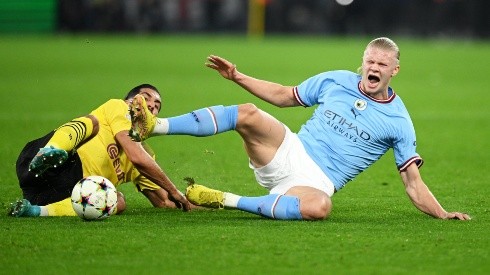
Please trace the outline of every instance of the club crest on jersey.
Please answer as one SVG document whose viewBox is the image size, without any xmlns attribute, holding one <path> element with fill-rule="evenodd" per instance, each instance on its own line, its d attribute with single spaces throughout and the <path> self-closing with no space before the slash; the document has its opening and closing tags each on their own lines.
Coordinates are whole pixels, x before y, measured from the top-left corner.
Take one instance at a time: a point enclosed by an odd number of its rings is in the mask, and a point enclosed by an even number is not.
<svg viewBox="0 0 490 275">
<path fill-rule="evenodd" d="M 358 110 L 362 111 L 366 109 L 367 105 L 367 102 L 366 101 L 361 99 L 357 99 L 354 104 L 354 107 Z"/>
</svg>

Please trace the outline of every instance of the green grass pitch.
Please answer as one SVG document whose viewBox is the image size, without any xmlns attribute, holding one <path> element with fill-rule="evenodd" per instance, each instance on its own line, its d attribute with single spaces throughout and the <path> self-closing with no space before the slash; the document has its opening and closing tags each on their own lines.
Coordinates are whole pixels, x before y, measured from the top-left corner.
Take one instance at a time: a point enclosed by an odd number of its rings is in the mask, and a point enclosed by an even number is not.
<svg viewBox="0 0 490 275">
<path fill-rule="evenodd" d="M 124 214 L 99 222 L 84 222 L 77 217 L 30 218 L 16 219 L 0 214 L 0 274 L 60 274 L 93 272 L 101 274 L 490 274 L 490 233 L 488 172 L 489 168 L 490 102 L 489 81 L 490 45 L 487 41 L 414 40 L 394 37 L 401 49 L 401 71 L 391 84 L 408 107 L 417 132 L 419 152 L 426 162 L 420 173 L 445 209 L 469 212 L 474 219 L 468 222 L 437 220 L 423 214 L 411 205 L 397 172 L 392 151 L 333 197 L 334 208 L 330 219 L 321 222 L 274 221 L 238 211 L 182 211 L 156 209 L 129 184 L 120 187 L 127 197 L 128 209 Z M 164 105 L 160 116 L 172 116 L 210 105 L 252 102 L 283 121 L 295 132 L 308 117 L 314 108 L 279 109 L 258 100 L 203 65 L 208 54 L 218 54 L 237 64 L 239 70 L 257 77 L 293 86 L 319 72 L 336 69 L 356 70 L 360 64 L 363 49 L 371 37 L 338 38 L 318 37 L 269 37 L 263 40 L 251 40 L 238 36 L 125 36 L 79 35 L 27 36 L 0 36 L 0 85 L 2 105 L 0 109 L 0 153 L 3 165 L 0 169 L 0 208 L 6 210 L 11 202 L 21 196 L 15 173 L 15 161 L 24 144 L 74 117 L 84 115 L 110 98 L 121 98 L 131 88 L 141 83 L 154 83 L 163 93 Z M 261 195 L 266 193 L 256 184 L 238 135 L 231 132 L 217 136 L 202 138 L 172 136 L 148 140 L 156 152 L 158 161 L 180 189 L 185 189 L 184 177 L 192 177 L 198 182 L 227 191 L 248 195 Z"/>
</svg>

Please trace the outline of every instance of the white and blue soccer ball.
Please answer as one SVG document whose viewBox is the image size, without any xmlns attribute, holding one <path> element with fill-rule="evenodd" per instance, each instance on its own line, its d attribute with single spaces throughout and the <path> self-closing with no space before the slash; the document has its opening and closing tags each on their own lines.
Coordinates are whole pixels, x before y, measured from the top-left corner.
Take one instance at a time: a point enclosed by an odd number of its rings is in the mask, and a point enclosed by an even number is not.
<svg viewBox="0 0 490 275">
<path fill-rule="evenodd" d="M 80 180 L 74 187 L 72 191 L 71 198 L 73 208 L 79 217 L 85 220 L 100 220 L 105 219 L 112 215 L 115 212 L 117 204 L 117 191 L 114 185 L 107 178 L 100 176 L 89 176 Z"/>
</svg>

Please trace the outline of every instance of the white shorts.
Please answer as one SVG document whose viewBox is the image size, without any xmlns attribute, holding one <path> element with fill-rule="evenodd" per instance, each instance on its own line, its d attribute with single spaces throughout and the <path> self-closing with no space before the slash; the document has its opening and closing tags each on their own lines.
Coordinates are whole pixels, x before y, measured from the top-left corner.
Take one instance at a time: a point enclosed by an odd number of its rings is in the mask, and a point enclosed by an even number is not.
<svg viewBox="0 0 490 275">
<path fill-rule="evenodd" d="M 285 126 L 286 132 L 284 140 L 278 149 L 272 161 L 263 167 L 255 168 L 250 162 L 249 165 L 254 171 L 257 182 L 262 186 L 269 190 L 270 194 L 285 194 L 291 187 L 300 186 L 306 186 L 315 188 L 326 193 L 331 197 L 335 191 L 334 185 L 321 169 L 311 158 L 307 153 L 302 143 L 296 134 L 291 132 L 289 128 Z"/>
</svg>

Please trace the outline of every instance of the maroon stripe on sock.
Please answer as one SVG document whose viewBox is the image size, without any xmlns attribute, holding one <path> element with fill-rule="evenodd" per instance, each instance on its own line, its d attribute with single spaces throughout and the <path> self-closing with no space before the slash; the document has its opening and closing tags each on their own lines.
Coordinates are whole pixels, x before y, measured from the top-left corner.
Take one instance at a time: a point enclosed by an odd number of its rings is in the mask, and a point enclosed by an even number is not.
<svg viewBox="0 0 490 275">
<path fill-rule="evenodd" d="M 283 195 L 279 195 L 274 202 L 271 208 L 271 215 L 274 220 L 275 218 L 275 214 L 274 216 L 275 209 L 277 205 L 279 200 L 282 196 Z"/>
<path fill-rule="evenodd" d="M 213 121 L 214 127 L 214 133 L 215 135 L 218 131 L 218 125 L 215 113 L 213 111 L 211 108 L 207 108 L 207 109 L 210 113 Z"/>
</svg>

